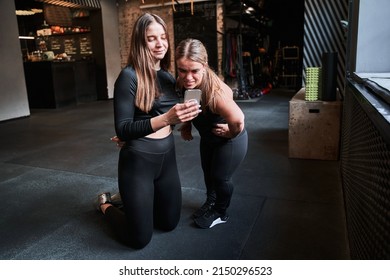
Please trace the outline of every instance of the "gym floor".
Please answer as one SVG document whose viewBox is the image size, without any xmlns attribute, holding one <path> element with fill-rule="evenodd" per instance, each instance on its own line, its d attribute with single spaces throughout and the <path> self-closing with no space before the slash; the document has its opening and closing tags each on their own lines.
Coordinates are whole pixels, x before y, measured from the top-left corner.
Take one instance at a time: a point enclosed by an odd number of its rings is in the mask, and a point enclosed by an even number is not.
<svg viewBox="0 0 390 280">
<path fill-rule="evenodd" d="M 117 170 L 118 148 L 109 140 L 114 134 L 112 100 L 98 101 L 60 109 L 31 109 L 31 116 L 0 123 L 0 193 L 2 197 L 0 227 L 0 259 L 7 260 L 208 260 L 222 259 L 315 260 L 340 260 L 349 258 L 342 187 L 340 181 L 339 161 L 293 159 L 288 157 L 288 134 L 289 102 L 296 91 L 278 88 L 255 100 L 237 102 L 246 115 L 246 126 L 249 136 L 249 149 L 245 160 L 234 176 L 235 188 L 229 212 L 230 218 L 228 222 L 208 230 L 196 228 L 191 219 L 191 213 L 205 201 L 205 193 L 198 151 L 199 138 L 196 133 L 192 143 L 181 140 L 179 134 L 175 131 L 177 156 L 183 191 L 182 216 L 178 228 L 168 234 L 156 230 L 150 244 L 142 250 L 133 250 L 117 242 L 102 215 L 93 208 L 93 203 L 98 193 L 105 191 L 117 192 Z"/>
</svg>

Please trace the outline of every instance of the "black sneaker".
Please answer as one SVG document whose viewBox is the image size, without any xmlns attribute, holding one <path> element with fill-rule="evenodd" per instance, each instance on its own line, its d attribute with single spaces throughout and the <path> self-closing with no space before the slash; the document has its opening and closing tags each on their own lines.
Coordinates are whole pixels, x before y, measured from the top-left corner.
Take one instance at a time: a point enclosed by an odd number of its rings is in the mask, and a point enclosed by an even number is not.
<svg viewBox="0 0 390 280">
<path fill-rule="evenodd" d="M 217 224 L 226 223 L 229 217 L 227 214 L 222 214 L 218 212 L 212 207 L 202 216 L 195 218 L 194 221 L 200 228 L 211 228 Z"/>
<path fill-rule="evenodd" d="M 210 202 L 212 201 L 207 200 L 202 206 L 193 213 L 193 218 L 197 218 L 204 215 L 204 214 L 214 206 L 215 202 Z"/>
</svg>

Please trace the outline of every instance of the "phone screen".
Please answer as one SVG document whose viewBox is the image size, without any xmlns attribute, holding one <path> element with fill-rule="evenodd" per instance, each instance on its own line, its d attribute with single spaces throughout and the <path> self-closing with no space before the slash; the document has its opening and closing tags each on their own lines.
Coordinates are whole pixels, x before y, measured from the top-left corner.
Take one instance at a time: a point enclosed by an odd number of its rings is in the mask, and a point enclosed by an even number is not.
<svg viewBox="0 0 390 280">
<path fill-rule="evenodd" d="M 184 102 L 194 99 L 195 100 L 200 104 L 201 98 L 201 94 L 202 94 L 201 90 L 197 89 L 189 89 L 185 91 L 184 98 Z"/>
</svg>

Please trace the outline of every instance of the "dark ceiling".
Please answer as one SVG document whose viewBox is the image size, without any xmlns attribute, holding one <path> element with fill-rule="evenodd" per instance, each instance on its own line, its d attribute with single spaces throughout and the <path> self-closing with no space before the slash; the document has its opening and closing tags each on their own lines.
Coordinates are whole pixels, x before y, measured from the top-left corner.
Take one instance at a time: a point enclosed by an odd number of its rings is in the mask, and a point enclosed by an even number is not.
<svg viewBox="0 0 390 280">
<path fill-rule="evenodd" d="M 36 0 L 14 0 L 16 8 L 16 10 L 29 10 L 33 8 L 37 8 L 42 9 L 43 5 L 43 3 L 39 2 L 34 1 Z"/>
<path fill-rule="evenodd" d="M 271 20 L 268 15 L 265 9 L 265 0 L 225 0 L 224 3 L 225 3 L 226 15 L 227 16 L 247 26 L 259 29 L 265 27 L 269 25 Z"/>
</svg>

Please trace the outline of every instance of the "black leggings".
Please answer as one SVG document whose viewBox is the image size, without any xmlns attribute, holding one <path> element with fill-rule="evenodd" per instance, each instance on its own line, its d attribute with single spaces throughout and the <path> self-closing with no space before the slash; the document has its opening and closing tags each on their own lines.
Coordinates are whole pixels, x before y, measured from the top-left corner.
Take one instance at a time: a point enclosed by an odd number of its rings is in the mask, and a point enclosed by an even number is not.
<svg viewBox="0 0 390 280">
<path fill-rule="evenodd" d="M 105 215 L 117 234 L 121 241 L 133 248 L 140 249 L 146 246 L 150 241 L 152 237 L 154 226 L 165 231 L 170 231 L 176 228 L 180 218 L 181 206 L 182 199 L 180 178 L 178 173 L 175 150 L 174 138 L 172 134 L 163 139 L 158 139 L 142 138 L 127 142 L 120 152 L 118 170 L 118 179 L 119 189 L 124 206 L 124 212 L 114 207 L 107 208 Z"/>
<path fill-rule="evenodd" d="M 207 192 L 208 200 L 215 201 L 215 209 L 220 213 L 225 214 L 227 208 L 229 207 L 234 187 L 232 180 L 233 174 L 242 162 L 246 155 L 248 146 L 248 136 L 246 130 L 243 130 L 239 135 L 231 139 L 214 142 L 210 142 L 202 138 L 200 144 L 200 149 L 201 161 Z"/>
</svg>

